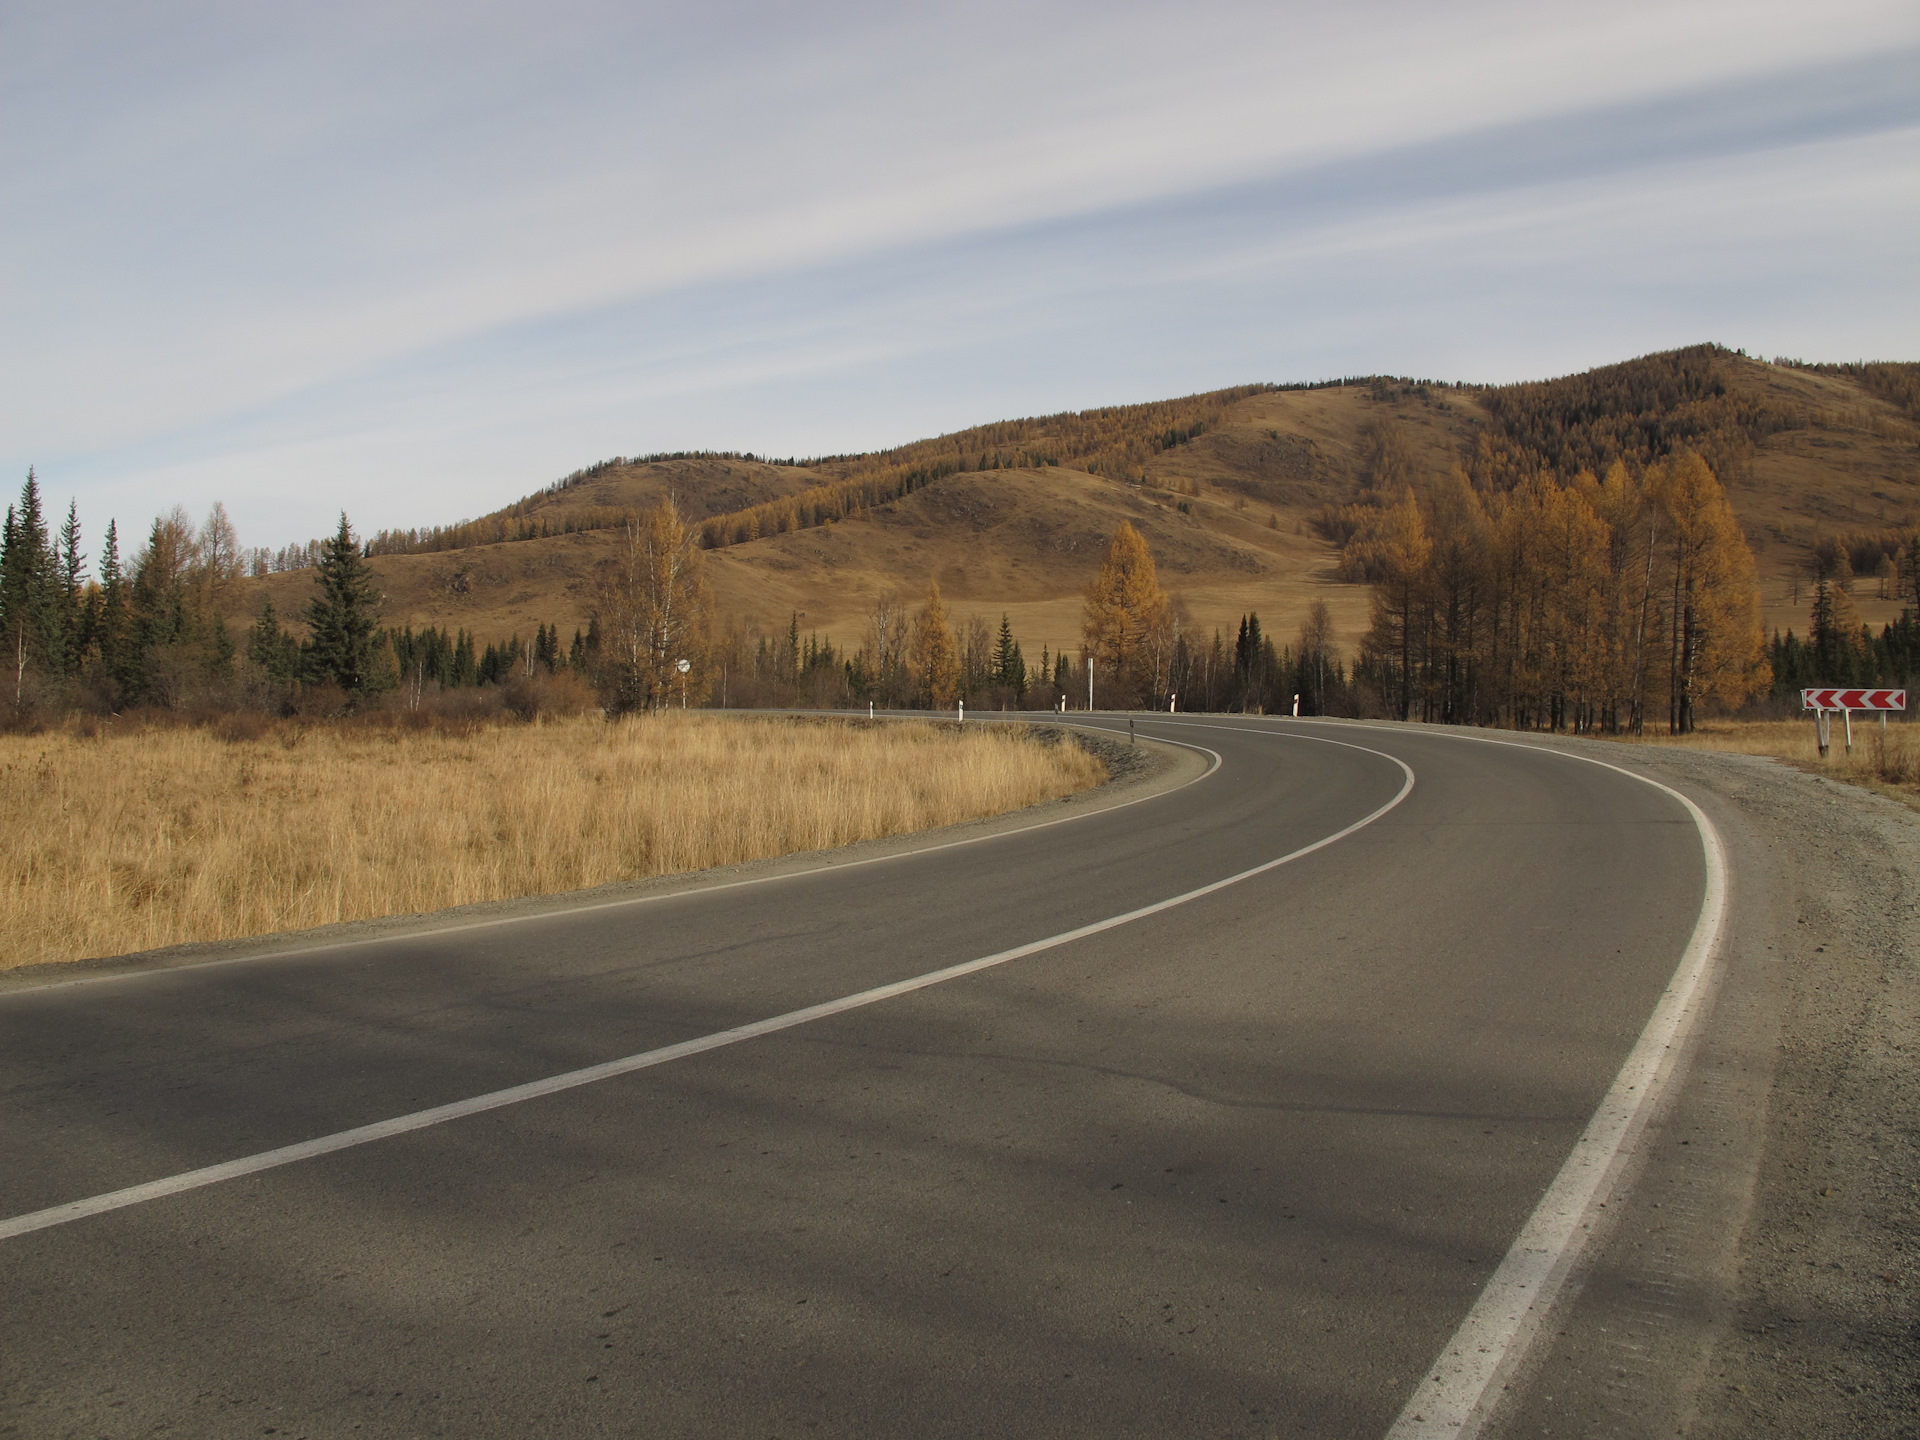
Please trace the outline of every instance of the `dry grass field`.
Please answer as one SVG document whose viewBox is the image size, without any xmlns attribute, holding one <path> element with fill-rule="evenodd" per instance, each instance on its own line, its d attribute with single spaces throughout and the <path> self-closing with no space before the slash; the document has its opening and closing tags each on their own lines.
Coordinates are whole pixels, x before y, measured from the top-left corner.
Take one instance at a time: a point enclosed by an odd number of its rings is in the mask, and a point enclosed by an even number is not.
<svg viewBox="0 0 1920 1440">
<path fill-rule="evenodd" d="M 1078 792 L 1106 778 L 1100 762 L 1075 746 L 1046 744 L 1009 728 L 747 719 L 690 712 L 610 723 L 597 717 L 455 731 L 277 724 L 240 739 L 203 728 L 0 736 L 0 825 L 11 839 L 0 857 L 0 969 L 549 893 L 838 845 L 979 818 Z"/>
<path fill-rule="evenodd" d="M 1878 719 L 1855 714 L 1852 752 L 1844 747 L 1845 723 L 1837 716 L 1832 719 L 1830 755 L 1823 761 L 1819 756 L 1813 719 L 1766 721 L 1717 720 L 1702 722 L 1696 734 L 1672 737 L 1651 735 L 1637 738 L 1646 743 L 1676 747 L 1776 757 L 1811 772 L 1891 793 L 1920 809 L 1920 724 L 1896 718 L 1883 730 Z"/>
</svg>

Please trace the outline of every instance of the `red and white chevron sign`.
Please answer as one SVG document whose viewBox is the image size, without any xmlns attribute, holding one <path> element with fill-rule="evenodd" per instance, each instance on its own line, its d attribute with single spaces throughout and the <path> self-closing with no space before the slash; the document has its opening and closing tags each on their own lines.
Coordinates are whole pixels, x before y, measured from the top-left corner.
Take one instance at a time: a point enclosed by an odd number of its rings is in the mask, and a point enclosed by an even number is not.
<svg viewBox="0 0 1920 1440">
<path fill-rule="evenodd" d="M 1904 711 L 1907 706 L 1905 689 L 1856 689 L 1822 688 L 1802 690 L 1803 710 L 1833 710 Z"/>
</svg>

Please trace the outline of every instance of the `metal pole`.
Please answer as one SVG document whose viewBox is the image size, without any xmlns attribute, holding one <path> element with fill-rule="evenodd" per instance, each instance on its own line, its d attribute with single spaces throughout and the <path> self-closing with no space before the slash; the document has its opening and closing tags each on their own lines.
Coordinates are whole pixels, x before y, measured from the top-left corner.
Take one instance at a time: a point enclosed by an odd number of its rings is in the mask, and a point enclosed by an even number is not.
<svg viewBox="0 0 1920 1440">
<path fill-rule="evenodd" d="M 1827 757 L 1829 752 L 1829 734 L 1827 718 L 1827 713 L 1823 707 L 1815 710 L 1816 722 L 1816 737 L 1819 756 L 1823 759 Z"/>
<path fill-rule="evenodd" d="M 1852 745 L 1851 708 L 1845 708 L 1843 712 L 1845 724 L 1845 735 L 1846 751 L 1850 756 Z"/>
</svg>

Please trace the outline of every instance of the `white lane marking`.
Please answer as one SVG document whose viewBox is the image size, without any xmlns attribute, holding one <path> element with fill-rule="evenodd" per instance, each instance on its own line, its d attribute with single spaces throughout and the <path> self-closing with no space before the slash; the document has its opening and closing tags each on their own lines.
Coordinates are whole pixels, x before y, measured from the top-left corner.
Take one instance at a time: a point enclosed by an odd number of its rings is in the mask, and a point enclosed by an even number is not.
<svg viewBox="0 0 1920 1440">
<path fill-rule="evenodd" d="M 1464 733 L 1421 731 L 1439 738 L 1498 745 L 1597 765 L 1662 791 L 1684 805 L 1701 837 L 1707 881 L 1696 925 L 1672 977 L 1634 1047 L 1568 1157 L 1482 1293 L 1388 1433 L 1385 1440 L 1469 1440 L 1485 1427 L 1505 1394 L 1504 1381 L 1518 1372 L 1593 1232 L 1599 1209 L 1619 1193 L 1638 1143 L 1684 1055 L 1690 1033 L 1705 1012 L 1725 919 L 1728 892 L 1724 851 L 1714 825 L 1694 801 L 1677 789 L 1609 762 L 1545 746 Z M 1196 725 L 1192 727 L 1257 731 L 1266 727 Z"/>
<path fill-rule="evenodd" d="M 1493 1382 L 1517 1374 L 1594 1231 L 1599 1209 L 1617 1195 L 1643 1132 L 1679 1068 L 1691 1032 L 1706 1011 L 1726 916 L 1728 889 L 1724 849 L 1713 823 L 1690 797 L 1658 781 L 1604 761 L 1538 746 L 1466 736 L 1459 737 L 1587 761 L 1658 789 L 1685 806 L 1700 836 L 1706 868 L 1705 891 L 1696 925 L 1671 980 L 1636 1043 L 1566 1161 L 1474 1305 L 1388 1433 L 1387 1440 L 1462 1440 L 1480 1434 L 1507 1391 Z"/>
<path fill-rule="evenodd" d="M 1166 738 L 1161 741 L 1211 757 L 1207 770 L 1173 788 L 1065 816 L 970 837 L 854 860 L 832 860 L 775 874 L 708 884 L 695 883 L 653 894 L 556 908 L 523 915 L 497 917 L 374 936 L 368 936 L 177 965 L 72 978 L 0 991 L 0 1005 L 17 996 L 32 996 L 63 988 L 128 982 L 243 964 L 284 960 L 342 949 L 436 938 L 475 930 L 548 921 L 789 880 L 886 863 L 1002 839 L 1112 813 L 1171 794 L 1210 778 L 1221 766 L 1223 757 L 1206 746 Z M 1109 736 L 1113 733 L 1103 727 L 1070 722 L 1060 728 L 1086 729 Z M 648 877 L 671 881 L 672 876 Z"/>
<path fill-rule="evenodd" d="M 1348 826 L 1287 854 L 1181 894 L 1018 947 L 741 1026 L 596 1065 L 49 1208 L 0 1221 L 0 1241 L 90 1217 L 621 1076 L 816 1021 L 917 991 L 1099 934 L 1205 897 L 1314 853 L 1366 827 L 1398 806 L 1415 787 L 1414 771 L 1395 756 L 1338 741 L 1324 741 L 1384 758 L 1403 771 L 1403 784 L 1392 799 Z"/>
</svg>

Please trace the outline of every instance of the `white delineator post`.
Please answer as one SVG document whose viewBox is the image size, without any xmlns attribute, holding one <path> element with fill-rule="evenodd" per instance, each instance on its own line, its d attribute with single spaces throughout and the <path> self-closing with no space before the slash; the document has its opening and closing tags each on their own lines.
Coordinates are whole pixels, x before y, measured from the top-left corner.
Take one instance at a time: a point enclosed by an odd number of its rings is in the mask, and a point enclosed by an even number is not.
<svg viewBox="0 0 1920 1440">
<path fill-rule="evenodd" d="M 958 700 L 958 723 L 964 723 L 964 698 Z"/>
<path fill-rule="evenodd" d="M 1088 668 L 1088 712 L 1092 713 L 1094 706 L 1094 658 L 1089 651 L 1087 664 Z"/>
</svg>

